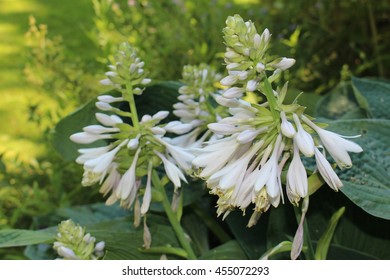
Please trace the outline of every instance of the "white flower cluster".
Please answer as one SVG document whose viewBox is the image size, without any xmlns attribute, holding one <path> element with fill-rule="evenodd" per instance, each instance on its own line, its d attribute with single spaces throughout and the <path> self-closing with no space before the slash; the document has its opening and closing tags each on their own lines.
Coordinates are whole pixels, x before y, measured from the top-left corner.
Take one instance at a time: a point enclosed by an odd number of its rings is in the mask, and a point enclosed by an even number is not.
<svg viewBox="0 0 390 280">
<path fill-rule="evenodd" d="M 136 86 L 139 85 L 145 85 L 151 82 L 152 79 L 146 78 L 147 73 L 143 70 L 144 64 L 137 55 L 136 51 L 127 43 L 122 43 L 119 48 L 114 57 L 115 62 L 111 65 L 109 65 L 110 71 L 105 73 L 107 78 L 102 80 L 100 84 L 107 85 L 111 85 L 118 88 L 121 88 L 121 86 L 134 86 L 133 93 L 136 94 L 142 94 L 142 89 Z"/>
<path fill-rule="evenodd" d="M 144 83 L 147 79 L 138 75 L 134 76 L 121 74 L 122 80 L 111 80 L 121 91 L 122 95 L 118 98 L 111 95 L 99 95 L 96 105 L 99 109 L 108 113 L 96 113 L 96 118 L 100 124 L 83 127 L 83 132 L 75 133 L 70 137 L 72 141 L 81 144 L 88 144 L 100 140 L 104 140 L 108 143 L 103 147 L 79 149 L 80 155 L 76 161 L 84 166 L 84 173 L 82 183 L 86 187 L 97 183 L 101 184 L 100 192 L 105 196 L 110 194 L 106 202 L 109 206 L 119 200 L 122 207 L 128 208 L 133 205 L 143 184 L 142 177 L 147 176 L 143 197 L 143 201 L 140 211 L 142 215 L 148 211 L 152 197 L 152 191 L 151 178 L 152 170 L 162 163 L 168 177 L 176 188 L 181 187 L 181 181 L 187 182 L 183 172 L 190 170 L 193 155 L 184 148 L 177 147 L 169 143 L 170 139 L 163 137 L 167 131 L 173 132 L 172 123 L 166 125 L 158 124 L 170 114 L 166 111 L 160 111 L 153 115 L 143 115 L 139 122 L 136 112 L 125 112 L 119 109 L 114 104 L 119 102 L 126 101 L 130 103 L 134 101 L 132 94 L 136 88 L 139 93 L 138 83 Z M 133 49 L 126 45 L 121 45 L 116 65 L 125 65 L 131 74 L 136 63 L 137 73 L 143 73 L 142 62 L 137 58 Z M 125 123 L 120 116 L 131 117 L 132 123 Z M 126 65 L 130 59 L 133 64 Z M 133 78 L 136 80 L 128 80 Z"/>
<path fill-rule="evenodd" d="M 95 244 L 96 238 L 85 232 L 85 228 L 75 224 L 72 220 L 67 220 L 61 222 L 58 227 L 57 239 L 54 243 L 53 247 L 57 252 L 59 256 L 66 260 L 96 260 L 104 256 L 104 252 L 105 242 L 101 241 Z"/>
<path fill-rule="evenodd" d="M 352 166 L 348 152 L 362 152 L 361 147 L 335 133 L 327 131 L 317 125 L 303 113 L 304 108 L 296 104 L 283 105 L 283 101 L 287 91 L 287 84 L 280 90 L 271 90 L 271 80 L 266 77 L 267 70 L 282 71 L 293 65 L 292 59 L 283 58 L 277 63 L 264 64 L 262 60 L 270 38 L 269 30 L 265 30 L 260 37 L 251 22 L 244 23 L 240 16 L 228 17 L 227 26 L 224 30 L 227 49 L 225 56 L 229 75 L 220 81 L 227 86 L 226 91 L 216 99 L 219 104 L 228 108 L 230 115 L 207 126 L 212 132 L 222 137 L 209 142 L 202 148 L 197 150 L 197 155 L 192 164 L 199 169 L 199 176 L 206 180 L 210 192 L 219 196 L 217 212 L 225 217 L 235 208 L 245 209 L 253 203 L 255 211 L 248 225 L 255 224 L 260 213 L 267 211 L 271 204 L 276 208 L 283 199 L 282 183 L 286 183 L 286 193 L 291 203 L 297 204 L 300 199 L 308 195 L 308 184 L 306 171 L 300 156 L 315 157 L 319 173 L 327 184 L 336 191 L 341 187 L 342 183 L 320 149 L 327 150 L 341 168 Z M 257 84 L 249 90 L 258 90 L 267 97 L 267 102 L 260 104 L 251 104 L 241 99 L 242 95 L 253 82 Z M 281 182 L 283 170 L 287 170 L 285 182 Z M 244 80 L 246 84 L 243 88 Z"/>
<path fill-rule="evenodd" d="M 255 26 L 251 21 L 245 22 L 238 14 L 232 17 L 228 17 L 224 31 L 224 39 L 227 46 L 225 54 L 225 60 L 229 75 L 224 78 L 220 81 L 222 85 L 229 87 L 222 95 L 227 98 L 241 98 L 245 92 L 254 92 L 261 86 L 260 82 L 265 77 L 261 74 L 269 70 L 273 71 L 269 79 L 271 81 L 275 80 L 283 70 L 287 69 L 294 65 L 295 59 L 285 57 L 271 60 L 267 57 L 266 52 L 269 46 L 271 35 L 267 28 L 261 35 L 258 34 Z"/>
<path fill-rule="evenodd" d="M 198 66 L 188 65 L 183 68 L 183 77 L 182 81 L 184 85 L 179 88 L 180 94 L 178 98 L 179 102 L 173 105 L 173 112 L 181 121 L 174 121 L 168 124 L 172 132 L 182 135 L 172 139 L 172 144 L 184 147 L 189 147 L 193 148 L 200 147 L 203 142 L 213 138 L 212 132 L 208 131 L 207 124 L 214 122 L 227 112 L 222 107 L 216 108 L 211 105 L 217 95 L 217 90 L 216 85 L 223 76 L 217 72 L 210 66 L 203 63 Z"/>
</svg>

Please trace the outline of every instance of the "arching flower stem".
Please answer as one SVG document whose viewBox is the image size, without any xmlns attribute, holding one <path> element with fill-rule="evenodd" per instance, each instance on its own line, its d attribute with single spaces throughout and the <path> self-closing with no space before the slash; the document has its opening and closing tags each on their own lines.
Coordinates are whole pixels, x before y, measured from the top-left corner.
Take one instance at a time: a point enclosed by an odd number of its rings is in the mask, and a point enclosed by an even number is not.
<svg viewBox="0 0 390 280">
<path fill-rule="evenodd" d="M 155 188 L 160 192 L 162 199 L 162 204 L 164 208 L 166 214 L 174 231 L 179 242 L 183 248 L 187 253 L 187 259 L 196 260 L 197 258 L 188 240 L 185 235 L 184 231 L 179 221 L 175 212 L 173 211 L 166 192 L 165 189 L 165 185 L 163 185 L 158 175 L 157 171 L 153 170 L 152 175 L 152 182 Z"/>
</svg>

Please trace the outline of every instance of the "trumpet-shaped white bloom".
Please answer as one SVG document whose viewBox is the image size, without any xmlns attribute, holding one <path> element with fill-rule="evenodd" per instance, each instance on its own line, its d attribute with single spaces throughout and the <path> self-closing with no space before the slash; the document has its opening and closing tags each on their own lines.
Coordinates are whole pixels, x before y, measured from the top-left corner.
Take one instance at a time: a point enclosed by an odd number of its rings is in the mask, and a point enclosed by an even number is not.
<svg viewBox="0 0 390 280">
<path fill-rule="evenodd" d="M 286 184 L 287 194 L 290 202 L 297 205 L 299 200 L 307 195 L 308 191 L 307 173 L 299 155 L 299 150 L 296 144 L 294 144 L 293 153 L 293 158 L 289 167 L 287 174 Z"/>
<path fill-rule="evenodd" d="M 281 131 L 283 134 L 285 136 L 289 138 L 293 138 L 296 133 L 295 129 L 291 123 L 287 120 L 286 115 L 284 111 L 281 111 L 280 115 L 281 117 L 282 122 L 281 123 Z"/>
<path fill-rule="evenodd" d="M 320 174 L 325 181 L 333 190 L 338 191 L 343 185 L 343 184 L 339 178 L 330 164 L 322 153 L 316 148 L 315 149 L 315 154 L 316 164 Z"/>
<path fill-rule="evenodd" d="M 314 142 L 312 137 L 303 127 L 297 115 L 293 114 L 294 121 L 296 125 L 297 129 L 297 132 L 294 137 L 294 142 L 297 145 L 299 149 L 305 156 L 310 157 L 314 155 Z"/>
<path fill-rule="evenodd" d="M 351 141 L 344 139 L 341 135 L 321 128 L 316 125 L 306 117 L 302 116 L 303 121 L 305 121 L 310 127 L 314 129 L 320 138 L 322 143 L 326 149 L 336 162 L 340 168 L 348 168 L 352 166 L 352 162 L 348 152 L 360 153 L 364 150 L 357 144 Z"/>
</svg>

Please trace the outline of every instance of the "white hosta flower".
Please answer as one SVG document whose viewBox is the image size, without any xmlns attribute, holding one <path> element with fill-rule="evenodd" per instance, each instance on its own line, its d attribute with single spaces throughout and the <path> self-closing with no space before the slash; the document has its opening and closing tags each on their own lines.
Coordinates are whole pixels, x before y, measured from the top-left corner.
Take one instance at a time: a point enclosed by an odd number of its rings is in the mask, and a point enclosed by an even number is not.
<svg viewBox="0 0 390 280">
<path fill-rule="evenodd" d="M 139 141 L 140 135 L 136 135 L 138 136 L 134 138 L 129 140 L 128 145 L 127 143 L 127 148 L 131 150 L 133 150 L 137 149 L 139 145 Z"/>
<path fill-rule="evenodd" d="M 167 175 L 171 182 L 174 184 L 175 188 L 181 187 L 181 181 L 187 183 L 187 181 L 182 171 L 174 164 L 170 161 L 162 154 L 156 151 L 155 150 L 155 154 L 158 155 L 163 162 L 164 167 Z"/>
<path fill-rule="evenodd" d="M 119 128 L 113 127 L 106 127 L 99 125 L 90 125 L 85 127 L 84 126 L 83 130 L 88 133 L 95 134 L 101 134 L 106 133 L 119 132 L 120 130 Z"/>
<path fill-rule="evenodd" d="M 278 165 L 278 161 L 281 152 L 280 148 L 282 144 L 282 138 L 279 134 L 274 145 L 272 154 L 268 161 L 264 165 L 260 167 L 260 171 L 254 185 L 256 194 L 258 192 L 265 186 L 271 203 L 274 207 L 278 206 L 280 200 L 281 190 L 281 183 L 279 170 Z"/>
<path fill-rule="evenodd" d="M 305 156 L 310 157 L 314 155 L 314 142 L 312 136 L 307 132 L 305 130 L 302 126 L 301 122 L 296 114 L 293 114 L 294 121 L 298 130 L 294 137 L 294 143 L 296 143 L 299 149 Z"/>
<path fill-rule="evenodd" d="M 76 256 L 75 252 L 73 250 L 63 246 L 59 246 L 56 244 L 55 244 L 57 248 L 57 252 L 59 256 L 63 257 L 64 259 L 71 260 L 79 260 L 80 258 Z"/>
<path fill-rule="evenodd" d="M 152 80 L 149 78 L 145 78 L 141 80 L 141 84 L 144 85 L 145 85 L 149 84 Z"/>
<path fill-rule="evenodd" d="M 294 65 L 296 61 L 295 60 L 295 59 L 283 57 L 279 62 L 273 65 L 274 67 L 282 70 L 286 70 Z"/>
<path fill-rule="evenodd" d="M 230 135 L 237 132 L 241 131 L 241 128 L 238 127 L 234 125 L 221 123 L 210 123 L 212 124 L 208 124 L 208 128 L 212 131 L 217 134 L 224 135 Z"/>
<path fill-rule="evenodd" d="M 141 149 L 138 149 L 134 156 L 132 163 L 128 170 L 124 173 L 120 181 L 116 190 L 116 194 L 117 198 L 123 200 L 127 200 L 134 189 L 136 184 L 136 170 L 137 162 L 139 154 L 141 151 Z"/>
<path fill-rule="evenodd" d="M 252 80 L 248 81 L 248 82 L 246 86 L 246 90 L 250 92 L 253 92 L 257 89 L 258 83 L 256 80 Z"/>
<path fill-rule="evenodd" d="M 281 125 L 281 131 L 283 134 L 285 136 L 289 138 L 293 138 L 296 132 L 294 127 L 293 126 L 287 119 L 284 111 L 281 111 L 280 115 L 281 117 L 282 122 Z"/>
<path fill-rule="evenodd" d="M 231 87 L 222 94 L 224 98 L 238 98 L 242 97 L 242 96 L 245 91 L 243 88 L 237 87 Z"/>
<path fill-rule="evenodd" d="M 183 134 L 188 132 L 193 128 L 192 125 L 193 124 L 183 123 L 179 121 L 171 121 L 166 125 L 164 126 L 164 130 L 168 132 L 172 132 L 176 134 Z"/>
<path fill-rule="evenodd" d="M 262 63 L 260 62 L 256 64 L 256 70 L 258 73 L 262 73 L 265 69 L 265 65 Z"/>
<path fill-rule="evenodd" d="M 112 163 L 109 168 L 107 174 L 108 172 L 108 176 L 107 176 L 99 190 L 99 192 L 103 194 L 103 196 L 105 196 L 111 191 L 115 192 L 116 189 L 121 179 L 121 174 L 118 172 L 117 167 L 118 169 L 118 164 L 116 163 Z M 106 202 L 107 205 L 110 205 L 110 202 Z M 115 199 L 113 203 L 117 200 Z"/>
<path fill-rule="evenodd" d="M 236 99 L 224 98 L 226 97 L 221 96 L 217 96 L 216 98 L 216 102 L 221 105 L 227 107 L 231 107 L 233 108 L 238 107 L 240 106 L 240 102 Z"/>
<path fill-rule="evenodd" d="M 263 141 L 260 141 L 252 146 L 246 153 L 236 160 L 230 163 L 221 169 L 217 172 L 211 175 L 207 181 L 208 183 L 215 184 L 224 191 L 231 188 L 235 189 L 240 187 L 241 183 L 243 180 L 250 161 L 257 152 L 259 148 L 263 145 Z"/>
<path fill-rule="evenodd" d="M 220 81 L 221 85 L 226 86 L 230 86 L 236 83 L 238 79 L 238 76 L 236 75 L 231 75 L 227 76 Z"/>
<path fill-rule="evenodd" d="M 297 205 L 299 200 L 307 195 L 308 189 L 307 173 L 299 155 L 299 151 L 297 146 L 298 145 L 294 144 L 294 151 L 293 158 L 288 170 L 287 175 L 286 182 L 287 194 L 289 199 L 291 203 Z"/>
<path fill-rule="evenodd" d="M 113 107 L 108 103 L 100 101 L 98 102 L 96 102 L 96 107 L 100 110 L 105 111 L 109 111 L 114 109 L 114 107 Z"/>
<path fill-rule="evenodd" d="M 320 138 L 322 143 L 326 149 L 336 162 L 340 168 L 348 168 L 352 166 L 352 162 L 348 152 L 360 153 L 364 150 L 357 144 L 351 141 L 345 139 L 340 135 L 336 133 L 323 129 L 317 126 L 306 117 L 302 116 L 302 118 L 310 127 L 314 129 Z"/>
<path fill-rule="evenodd" d="M 77 157 L 76 162 L 79 164 L 84 164 L 87 160 L 95 158 L 99 156 L 108 152 L 111 148 L 110 146 L 102 146 L 104 147 L 92 148 L 78 149 L 78 151 L 81 155 Z"/>
<path fill-rule="evenodd" d="M 115 84 L 109 79 L 107 78 L 105 79 L 103 79 L 99 81 L 100 84 L 104 86 L 111 86 Z"/>
<path fill-rule="evenodd" d="M 95 116 L 98 121 L 105 126 L 109 126 L 114 127 L 116 124 L 123 123 L 122 119 L 119 117 L 115 115 L 108 115 L 101 113 L 96 113 Z"/>
<path fill-rule="evenodd" d="M 143 197 L 143 201 L 141 207 L 141 215 L 145 215 L 148 211 L 151 202 L 152 196 L 152 185 L 151 181 L 152 165 L 153 164 L 149 163 L 148 170 L 147 179 L 144 196 Z"/>
<path fill-rule="evenodd" d="M 173 145 L 167 143 L 166 141 L 160 140 L 160 141 L 166 148 L 168 152 L 181 169 L 188 171 L 190 170 L 192 166 L 192 162 L 194 158 L 194 155 L 185 148 L 181 147 L 176 147 Z"/>
<path fill-rule="evenodd" d="M 201 153 L 191 162 L 195 167 L 202 168 L 202 172 L 198 175 L 202 178 L 207 178 L 222 168 L 236 152 L 239 147 L 239 143 L 236 141 L 235 137 L 229 137 L 219 141 L 210 144 L 204 148 L 197 151 Z"/>
<path fill-rule="evenodd" d="M 169 114 L 169 112 L 167 111 L 160 111 L 158 112 L 152 116 L 152 119 L 157 120 L 162 120 L 166 118 Z"/>
<path fill-rule="evenodd" d="M 99 140 L 106 139 L 111 139 L 113 135 L 109 134 L 95 134 L 87 132 L 79 132 L 81 133 L 76 133 L 70 136 L 70 139 L 74 142 L 80 144 L 89 144 Z"/>
<path fill-rule="evenodd" d="M 260 129 L 255 130 L 249 129 L 245 130 L 238 134 L 237 139 L 237 141 L 241 144 L 245 144 L 251 142 L 261 133 L 265 132 L 268 128 L 269 127 L 265 127 Z"/>
<path fill-rule="evenodd" d="M 123 97 L 114 97 L 110 95 L 101 95 L 97 97 L 98 100 L 102 102 L 108 103 L 119 102 L 124 101 Z"/>
<path fill-rule="evenodd" d="M 164 128 L 159 127 L 155 126 L 156 127 L 151 127 L 150 130 L 154 135 L 158 135 L 161 136 L 165 135 L 166 131 Z"/>
<path fill-rule="evenodd" d="M 327 160 L 325 156 L 316 148 L 315 149 L 315 155 L 316 163 L 318 170 L 325 181 L 333 190 L 338 191 L 343 185 L 343 184 L 335 172 L 331 165 Z"/>
</svg>

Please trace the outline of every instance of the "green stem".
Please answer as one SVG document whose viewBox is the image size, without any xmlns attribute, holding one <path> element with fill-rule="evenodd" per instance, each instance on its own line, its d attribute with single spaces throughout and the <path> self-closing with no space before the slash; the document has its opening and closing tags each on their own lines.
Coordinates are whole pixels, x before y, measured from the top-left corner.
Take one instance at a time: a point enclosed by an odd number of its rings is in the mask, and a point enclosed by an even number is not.
<svg viewBox="0 0 390 280">
<path fill-rule="evenodd" d="M 274 120 L 279 120 L 280 117 L 276 109 L 278 107 L 277 102 L 277 100 L 273 92 L 272 86 L 271 85 L 266 76 L 265 75 L 264 82 L 264 93 L 268 102 L 269 106 L 270 109 L 273 116 Z"/>
<path fill-rule="evenodd" d="M 379 44 L 378 42 L 379 40 L 378 33 L 376 25 L 375 18 L 371 3 L 370 1 L 366 1 L 367 5 L 369 20 L 370 27 L 372 34 L 372 41 L 376 58 L 378 67 L 379 76 L 381 77 L 385 77 L 385 70 L 382 61 L 379 48 Z"/>
<path fill-rule="evenodd" d="M 132 87 L 129 83 L 128 85 L 127 83 L 126 88 L 124 91 L 125 94 L 124 95 L 125 100 L 128 101 L 130 108 L 132 122 L 135 129 L 139 129 L 139 123 L 136 106 L 133 92 Z"/>
<path fill-rule="evenodd" d="M 215 235 L 222 243 L 226 243 L 227 241 L 231 240 L 231 238 L 219 224 L 219 223 L 204 211 L 204 209 L 197 205 L 192 205 L 191 207 L 194 211 L 196 215 L 202 219 L 206 225 Z"/>
<path fill-rule="evenodd" d="M 177 218 L 177 216 L 173 211 L 165 190 L 164 186 L 162 185 L 159 177 L 156 171 L 154 170 L 153 169 L 152 182 L 153 180 L 153 185 L 160 191 L 162 198 L 162 203 L 165 211 L 173 229 L 179 241 L 179 242 L 183 248 L 187 253 L 187 258 L 192 260 L 196 260 L 197 259 L 195 254 L 192 249 L 187 239 L 186 238 L 184 231 L 179 222 Z"/>
</svg>

